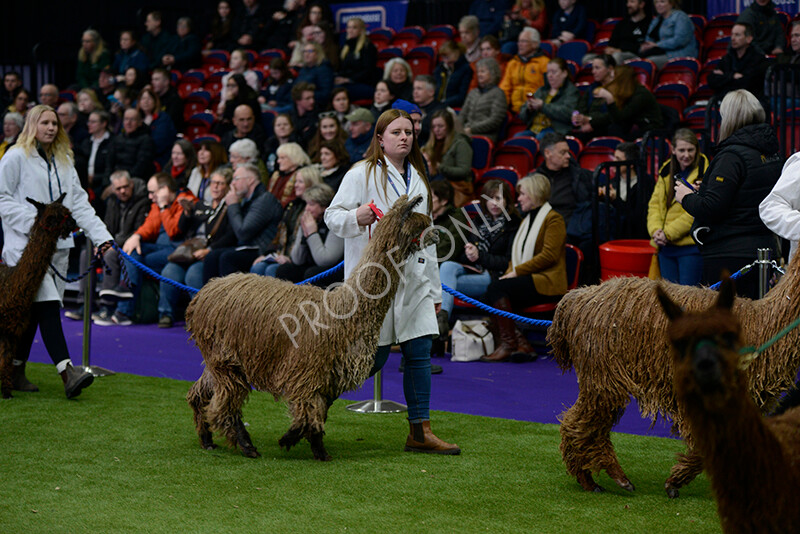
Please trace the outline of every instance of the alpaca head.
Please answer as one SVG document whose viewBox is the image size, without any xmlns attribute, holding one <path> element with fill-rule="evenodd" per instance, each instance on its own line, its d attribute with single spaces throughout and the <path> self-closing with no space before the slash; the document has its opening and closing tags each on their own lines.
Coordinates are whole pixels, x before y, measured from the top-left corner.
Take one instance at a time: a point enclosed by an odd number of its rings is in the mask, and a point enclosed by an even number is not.
<svg viewBox="0 0 800 534">
<path fill-rule="evenodd" d="M 402 255 L 406 256 L 432 244 L 438 243 L 439 239 L 438 233 L 431 225 L 431 217 L 414 211 L 414 210 L 422 201 L 421 194 L 409 199 L 407 195 L 402 195 L 392 207 L 380 220 L 376 226 L 372 239 L 378 242 L 396 246 Z M 390 250 L 391 246 L 384 250 Z"/>
<path fill-rule="evenodd" d="M 35 200 L 26 197 L 26 200 L 36 207 L 37 211 L 37 215 L 34 224 L 39 226 L 49 233 L 56 235 L 61 238 L 66 238 L 77 228 L 77 224 L 71 214 L 70 210 L 61 203 L 67 194 L 62 192 L 61 196 L 50 204 L 44 204 Z"/>
<path fill-rule="evenodd" d="M 740 323 L 732 312 L 735 293 L 732 280 L 725 276 L 716 301 L 709 309 L 699 312 L 686 313 L 668 297 L 662 286 L 657 286 L 657 295 L 670 322 L 667 334 L 672 347 L 674 380 L 676 391 L 681 391 L 685 395 L 696 395 L 702 398 L 706 408 L 711 411 L 722 406 L 731 392 L 731 386 L 742 378 L 739 364 L 741 356 L 739 350 L 742 344 Z"/>
</svg>

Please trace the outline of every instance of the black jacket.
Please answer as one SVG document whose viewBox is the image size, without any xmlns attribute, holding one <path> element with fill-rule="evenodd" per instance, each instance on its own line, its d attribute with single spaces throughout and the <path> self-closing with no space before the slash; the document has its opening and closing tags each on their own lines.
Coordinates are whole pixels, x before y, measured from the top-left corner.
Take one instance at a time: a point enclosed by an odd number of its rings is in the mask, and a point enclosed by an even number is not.
<svg viewBox="0 0 800 534">
<path fill-rule="evenodd" d="M 245 246 L 257 246 L 261 255 L 270 247 L 271 243 L 277 232 L 277 227 L 282 215 L 283 208 L 276 198 L 268 192 L 263 184 L 258 184 L 251 198 L 229 206 L 227 215 L 231 226 L 236 236 L 238 245 Z"/>
<path fill-rule="evenodd" d="M 354 83 L 359 83 L 374 86 L 378 79 L 379 73 L 376 68 L 377 60 L 377 49 L 368 39 L 357 56 L 355 52 L 356 44 L 358 39 L 354 38 L 345 42 L 348 47 L 348 52 L 342 60 L 337 75 L 348 78 Z"/>
<path fill-rule="evenodd" d="M 592 197 L 592 173 L 582 168 L 570 157 L 570 164 L 568 168 L 555 171 L 548 169 L 545 163 L 541 165 L 536 172 L 543 174 L 551 181 L 551 194 L 549 202 L 553 209 L 562 216 L 567 225 L 573 212 L 580 205 L 589 207 Z"/>
<path fill-rule="evenodd" d="M 113 135 L 100 143 L 95 157 L 93 182 L 89 185 L 88 180 L 88 165 L 91 154 L 92 146 L 92 141 L 91 137 L 84 139 L 75 149 L 75 166 L 82 184 L 85 189 L 92 188 L 97 193 L 101 192 L 105 187 L 109 185 L 109 178 L 110 172 L 107 167 L 109 153 L 112 143 Z"/>
<path fill-rule="evenodd" d="M 169 115 L 178 131 L 182 131 L 184 124 L 183 111 L 184 113 L 184 103 L 174 88 L 170 87 L 164 95 L 159 97 L 162 111 Z"/>
<path fill-rule="evenodd" d="M 611 35 L 608 45 L 626 52 L 636 53 L 638 56 L 640 45 L 644 42 L 651 19 L 645 16 L 640 22 L 635 22 L 626 17 L 616 24 Z"/>
<path fill-rule="evenodd" d="M 717 154 L 705 174 L 698 193 L 685 196 L 681 206 L 695 218 L 692 228 L 693 234 L 701 243 L 700 250 L 704 257 L 724 257 L 750 255 L 754 257 L 758 247 L 769 247 L 775 242 L 772 233 L 761 220 L 759 214 L 759 204 L 770 192 L 781 175 L 783 160 L 779 153 L 779 143 L 773 128 L 767 124 L 754 124 L 739 129 L 719 144 Z"/>
<path fill-rule="evenodd" d="M 518 215 L 511 214 L 509 219 L 505 221 L 502 229 L 494 236 L 494 240 L 489 243 L 488 251 L 485 252 L 479 249 L 479 256 L 477 262 L 471 263 L 463 252 L 455 261 L 466 265 L 477 264 L 484 268 L 495 279 L 503 275 L 508 268 L 508 264 L 511 258 L 513 242 L 521 221 Z M 484 221 L 479 214 L 474 220 L 475 226 L 480 230 L 482 226 L 486 226 L 485 222 L 494 225 L 499 224 L 496 222 Z"/>
<path fill-rule="evenodd" d="M 206 223 L 204 236 L 208 238 L 207 245 L 210 248 L 222 248 L 235 246 L 237 242 L 235 234 L 232 229 L 227 214 L 227 210 L 221 211 L 215 215 L 214 210 L 210 205 L 201 200 L 194 205 L 194 208 L 188 211 L 185 208 L 178 221 L 178 226 L 180 233 L 187 237 L 196 236 L 199 228 L 203 223 Z M 207 235 L 213 230 L 215 230 L 211 236 Z M 219 221 L 219 226 L 215 229 Z"/>
<path fill-rule="evenodd" d="M 107 198 L 104 222 L 116 242 L 122 244 L 129 237 L 143 224 L 151 208 L 151 204 L 146 187 L 145 181 L 139 178 L 131 178 L 134 187 L 132 198 L 127 202 L 123 203 L 113 194 Z"/>
<path fill-rule="evenodd" d="M 148 180 L 154 171 L 155 144 L 150 134 L 150 128 L 145 124 L 129 135 L 124 131 L 113 138 L 109 151 L 106 170 L 109 174 L 116 170 L 124 169 L 128 171 L 132 177 L 137 177 Z M 109 179 L 105 176 L 104 183 Z"/>
<path fill-rule="evenodd" d="M 733 50 L 729 49 L 727 54 L 722 57 L 717 67 L 723 74 L 710 73 L 708 77 L 708 84 L 720 98 L 732 90 L 745 89 L 751 92 L 759 99 L 763 97 L 765 72 L 770 63 L 761 49 L 753 42 L 748 48 L 740 59 Z M 733 78 L 736 72 L 744 75 L 737 79 Z"/>
</svg>

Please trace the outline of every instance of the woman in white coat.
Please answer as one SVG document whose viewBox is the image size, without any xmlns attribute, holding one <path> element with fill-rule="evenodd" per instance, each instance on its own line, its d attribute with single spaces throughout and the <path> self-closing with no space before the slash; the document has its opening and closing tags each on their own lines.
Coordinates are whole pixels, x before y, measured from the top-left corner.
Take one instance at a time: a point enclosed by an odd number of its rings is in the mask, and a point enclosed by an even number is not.
<svg viewBox="0 0 800 534">
<path fill-rule="evenodd" d="M 28 236 L 36 214 L 35 209 L 25 197 L 47 204 L 64 194 L 63 204 L 70 210 L 76 222 L 104 252 L 114 240 L 89 203 L 87 194 L 82 188 L 75 168 L 69 138 L 53 108 L 39 104 L 28 112 L 25 125 L 14 147 L 8 151 L 0 163 L 0 210 L 5 241 L 2 256 L 3 261 L 12 267 L 17 264 L 28 242 Z M 24 365 L 28 357 L 37 327 L 40 331 L 45 346 L 63 380 L 67 398 L 75 397 L 92 382 L 94 376 L 72 366 L 61 324 L 60 309 L 65 283 L 50 270 L 46 275 L 35 297 L 29 326 L 19 343 L 14 362 L 13 389 L 37 392 L 37 387 L 26 380 L 24 373 Z M 58 242 L 57 250 L 51 261 L 53 267 L 63 274 L 67 272 L 69 249 L 75 245 L 71 236 Z"/>
<path fill-rule="evenodd" d="M 361 257 L 369 241 L 370 227 L 377 219 L 369 204 L 373 202 L 383 212 L 387 212 L 401 195 L 422 195 L 424 201 L 415 209 L 424 214 L 431 215 L 431 196 L 424 170 L 424 162 L 416 139 L 412 120 L 406 112 L 392 109 L 384 112 L 377 120 L 373 138 L 365 159 L 355 164 L 344 177 L 336 195 L 325 213 L 325 221 L 330 230 L 345 240 L 345 277 L 349 276 Z M 382 368 L 388 357 L 391 345 L 400 343 L 405 360 L 404 387 L 410 430 L 405 447 L 406 451 L 446 454 L 460 454 L 459 446 L 441 441 L 430 430 L 429 411 L 430 389 L 430 353 L 433 335 L 439 335 L 436 314 L 441 305 L 441 290 L 435 246 L 431 246 L 408 259 L 395 297 L 383 323 L 373 373 Z"/>
</svg>

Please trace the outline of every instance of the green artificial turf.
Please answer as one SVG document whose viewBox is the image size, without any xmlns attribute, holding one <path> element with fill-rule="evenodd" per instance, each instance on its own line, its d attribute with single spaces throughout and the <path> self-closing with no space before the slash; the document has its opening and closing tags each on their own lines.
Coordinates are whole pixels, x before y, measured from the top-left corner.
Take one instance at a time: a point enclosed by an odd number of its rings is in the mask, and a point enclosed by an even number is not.
<svg viewBox="0 0 800 534">
<path fill-rule="evenodd" d="M 408 428 L 403 414 L 359 414 L 345 410 L 345 401 L 337 401 L 330 411 L 324 440 L 333 462 L 314 461 L 306 440 L 288 452 L 279 449 L 276 442 L 289 426 L 285 405 L 260 392 L 252 393 L 243 414 L 261 458 L 251 460 L 224 446 L 210 452 L 200 449 L 185 396 L 189 382 L 121 374 L 99 379 L 76 400 L 68 402 L 52 366 L 30 364 L 27 375 L 43 390 L 0 402 L 0 533 L 136 532 L 207 532 L 211 533 L 336 532 L 425 533 L 429 532 L 666 533 L 720 532 L 708 481 L 703 475 L 682 491 L 679 500 L 669 500 L 662 485 L 681 443 L 675 440 L 615 434 L 613 438 L 621 463 L 638 490 L 627 494 L 602 473 L 597 480 L 609 490 L 603 494 L 587 494 L 567 475 L 560 459 L 558 426 L 437 412 L 433 416 L 433 429 L 441 438 L 458 443 L 464 452 L 458 457 L 405 453 L 403 447 Z"/>
</svg>

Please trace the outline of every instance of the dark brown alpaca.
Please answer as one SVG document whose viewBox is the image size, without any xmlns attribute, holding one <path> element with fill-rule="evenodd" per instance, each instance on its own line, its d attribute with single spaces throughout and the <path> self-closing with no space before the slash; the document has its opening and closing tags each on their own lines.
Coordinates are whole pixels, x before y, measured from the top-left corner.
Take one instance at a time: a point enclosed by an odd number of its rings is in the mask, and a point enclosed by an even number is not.
<svg viewBox="0 0 800 534">
<path fill-rule="evenodd" d="M 780 533 L 795 532 L 800 522 L 800 408 L 791 409 L 782 415 L 765 419 L 749 393 L 747 371 L 743 370 L 740 348 L 742 344 L 741 325 L 732 311 L 734 296 L 733 283 L 726 279 L 723 283 L 716 303 L 703 312 L 685 313 L 671 300 L 662 287 L 657 288 L 658 297 L 670 322 L 667 332 L 672 348 L 675 396 L 684 413 L 684 418 L 692 433 L 696 450 L 702 455 L 711 483 L 723 529 L 727 533 Z"/>
<path fill-rule="evenodd" d="M 328 291 L 309 285 L 296 285 L 278 279 L 251 274 L 236 274 L 210 280 L 190 303 L 186 315 L 187 328 L 204 357 L 205 369 L 187 395 L 201 444 L 206 449 L 215 448 L 211 431 L 218 431 L 226 437 L 229 445 L 238 447 L 246 457 L 260 457 L 241 419 L 243 404 L 253 387 L 286 400 L 292 420 L 290 428 L 279 440 L 279 445 L 287 450 L 304 438 L 308 440 L 315 458 L 323 461 L 331 459 L 323 444 L 324 425 L 329 407 L 342 392 L 355 389 L 367 379 L 374 362 L 381 326 L 398 287 L 400 264 L 421 248 L 438 240 L 437 233 L 425 231 L 431 228 L 431 217 L 412 211 L 421 201 L 420 195 L 410 200 L 403 195 L 378 223 L 360 261 L 344 284 Z"/>
<path fill-rule="evenodd" d="M 58 239 L 68 237 L 77 226 L 68 208 L 62 205 L 65 193 L 55 201 L 46 205 L 29 198 L 25 199 L 35 206 L 38 212 L 30 232 L 29 241 L 17 265 L 12 267 L 0 263 L 0 381 L 3 398 L 12 398 L 12 362 L 16 355 L 18 339 L 28 327 L 32 303 L 46 273 L 56 249 Z"/>
</svg>

